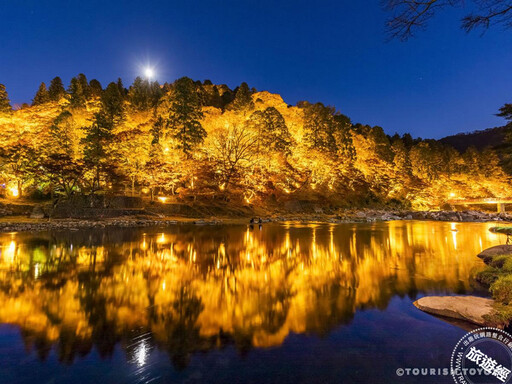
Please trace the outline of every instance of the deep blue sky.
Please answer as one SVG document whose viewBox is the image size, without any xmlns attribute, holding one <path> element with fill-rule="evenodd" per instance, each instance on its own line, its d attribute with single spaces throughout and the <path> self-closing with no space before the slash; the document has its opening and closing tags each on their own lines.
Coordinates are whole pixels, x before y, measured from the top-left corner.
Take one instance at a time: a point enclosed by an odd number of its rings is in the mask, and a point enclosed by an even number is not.
<svg viewBox="0 0 512 384">
<path fill-rule="evenodd" d="M 40 82 L 60 75 L 67 84 L 72 76 L 82 72 L 90 79 L 97 78 L 104 85 L 120 76 L 127 86 L 141 71 L 141 66 L 147 62 L 156 65 L 159 82 L 170 81 L 185 75 L 195 79 L 207 79 L 234 87 L 243 81 L 256 88 L 281 94 L 286 102 L 293 104 L 300 100 L 318 101 L 335 106 L 354 121 L 381 126 L 389 133 L 411 132 L 415 136 L 438 138 L 449 134 L 502 125 L 503 120 L 493 115 L 501 105 L 512 100 L 512 30 L 492 29 L 482 36 L 477 32 L 468 35 L 459 29 L 459 20 L 464 10 L 451 11 L 436 18 L 425 32 L 419 32 L 416 38 L 404 43 L 397 41 L 387 42 L 384 27 L 387 15 L 380 9 L 380 0 L 362 1 L 278 1 L 274 0 L 192 1 L 134 1 L 92 0 L 82 1 L 0 0 L 0 83 L 4 83 L 14 103 L 30 102 Z"/>
</svg>

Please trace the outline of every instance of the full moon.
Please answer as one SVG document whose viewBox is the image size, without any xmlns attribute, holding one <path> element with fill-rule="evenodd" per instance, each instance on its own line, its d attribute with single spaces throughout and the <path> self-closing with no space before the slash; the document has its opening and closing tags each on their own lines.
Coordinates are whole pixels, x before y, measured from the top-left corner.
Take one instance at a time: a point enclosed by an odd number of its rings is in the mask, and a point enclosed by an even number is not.
<svg viewBox="0 0 512 384">
<path fill-rule="evenodd" d="M 147 66 L 144 70 L 144 75 L 149 79 L 153 78 L 154 76 L 154 70 L 152 68 L 148 67 Z"/>
</svg>

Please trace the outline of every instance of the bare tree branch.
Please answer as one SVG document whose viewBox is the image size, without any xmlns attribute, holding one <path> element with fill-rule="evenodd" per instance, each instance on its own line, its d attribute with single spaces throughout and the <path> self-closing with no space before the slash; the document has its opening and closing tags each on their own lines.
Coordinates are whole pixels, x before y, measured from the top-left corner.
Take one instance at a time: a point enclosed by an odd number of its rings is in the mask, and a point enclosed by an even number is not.
<svg viewBox="0 0 512 384">
<path fill-rule="evenodd" d="M 384 0 L 384 7 L 387 11 L 392 12 L 393 16 L 387 21 L 387 29 L 391 38 L 397 38 L 403 41 L 407 40 L 414 35 L 415 30 L 425 28 L 428 22 L 437 12 L 443 8 L 460 6 L 465 5 L 465 0 Z M 474 12 L 463 18 L 462 23 L 462 28 L 468 32 L 476 28 L 483 28 L 484 30 L 495 24 L 502 24 L 506 27 L 512 27 L 512 0 L 471 0 L 476 8 Z"/>
<path fill-rule="evenodd" d="M 512 1 L 508 0 L 475 0 L 479 8 L 479 14 L 471 14 L 463 18 L 462 23 L 462 28 L 468 32 L 476 28 L 488 29 L 491 25 L 502 24 L 508 28 L 512 27 Z"/>
</svg>

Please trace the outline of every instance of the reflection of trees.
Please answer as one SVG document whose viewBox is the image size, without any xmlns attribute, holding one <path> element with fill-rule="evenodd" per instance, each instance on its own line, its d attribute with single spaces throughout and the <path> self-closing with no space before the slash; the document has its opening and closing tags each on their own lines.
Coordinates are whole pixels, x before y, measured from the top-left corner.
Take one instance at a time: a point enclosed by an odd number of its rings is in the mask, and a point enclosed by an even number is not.
<svg viewBox="0 0 512 384">
<path fill-rule="evenodd" d="M 106 305 L 107 298 L 98 293 L 102 279 L 102 274 L 93 270 L 80 274 L 78 277 L 81 287 L 79 295 L 83 310 L 92 329 L 91 340 L 98 350 L 101 357 L 111 356 L 118 341 L 118 334 L 116 324 L 108 318 Z"/>
<path fill-rule="evenodd" d="M 166 331 L 167 339 L 166 345 L 172 361 L 175 366 L 179 369 L 184 369 L 188 364 L 190 353 L 198 350 L 204 343 L 200 335 L 199 327 L 196 322 L 199 315 L 203 309 L 200 299 L 191 291 L 190 287 L 181 286 L 176 298 L 172 303 L 172 311 L 167 312 L 163 317 L 164 326 Z"/>
<path fill-rule="evenodd" d="M 415 297 L 418 292 L 451 290 L 460 292 L 468 289 L 468 277 L 480 247 L 474 231 L 453 233 L 448 224 L 416 222 L 360 226 L 356 232 L 351 226 L 268 226 L 262 231 L 251 231 L 241 226 L 228 226 L 216 228 L 179 226 L 165 233 L 145 229 L 127 230 L 84 231 L 33 236 L 26 234 L 0 235 L 0 323 L 18 324 L 28 351 L 34 350 L 44 360 L 54 346 L 60 361 L 68 363 L 96 348 L 101 356 L 110 356 L 119 342 L 130 361 L 141 367 L 154 347 L 167 350 L 174 365 L 184 369 L 193 353 L 218 348 L 232 342 L 242 354 L 255 347 L 279 346 L 290 332 L 325 335 L 335 327 L 350 322 L 356 310 L 363 308 L 385 308 L 394 295 Z M 483 248 L 497 243 L 497 239 L 487 238 L 479 238 Z M 486 227 L 482 224 L 478 231 L 486 234 Z M 456 241 L 466 247 L 457 251 Z"/>
</svg>

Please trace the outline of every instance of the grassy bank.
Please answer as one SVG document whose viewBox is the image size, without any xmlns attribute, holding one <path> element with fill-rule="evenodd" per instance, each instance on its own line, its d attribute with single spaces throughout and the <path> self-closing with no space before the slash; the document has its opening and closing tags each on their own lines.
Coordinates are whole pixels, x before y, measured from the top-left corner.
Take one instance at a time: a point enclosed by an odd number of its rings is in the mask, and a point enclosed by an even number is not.
<svg viewBox="0 0 512 384">
<path fill-rule="evenodd" d="M 478 272 L 475 277 L 476 281 L 488 289 L 495 301 L 495 313 L 488 318 L 491 325 L 502 324 L 510 324 L 512 320 L 512 245 L 500 245 L 502 246 L 493 247 L 484 251 L 478 255 L 483 260 L 486 265 L 484 269 Z M 512 227 L 495 227 L 491 229 L 494 232 L 506 234 L 512 234 Z"/>
</svg>

